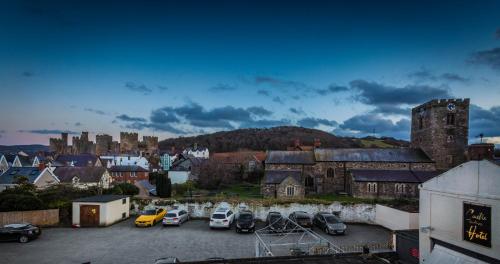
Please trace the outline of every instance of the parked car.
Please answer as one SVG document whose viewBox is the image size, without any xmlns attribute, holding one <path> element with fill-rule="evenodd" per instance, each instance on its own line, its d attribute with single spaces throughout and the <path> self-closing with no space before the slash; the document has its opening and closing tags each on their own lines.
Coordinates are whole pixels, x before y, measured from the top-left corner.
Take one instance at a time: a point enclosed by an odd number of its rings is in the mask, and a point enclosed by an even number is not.
<svg viewBox="0 0 500 264">
<path fill-rule="evenodd" d="M 299 225 L 304 228 L 312 228 L 312 219 L 311 215 L 306 212 L 300 211 L 295 211 L 289 215 L 289 219 Z"/>
<path fill-rule="evenodd" d="M 146 227 L 148 226 L 152 226 L 161 221 L 165 215 L 166 214 L 166 210 L 162 208 L 158 208 L 160 209 L 151 209 L 142 211 L 139 217 L 135 220 L 135 224 L 137 227 L 142 226 Z"/>
<path fill-rule="evenodd" d="M 276 212 L 269 212 L 266 218 L 266 225 L 271 231 L 278 232 L 282 231 L 285 227 L 285 223 L 284 219 L 281 214 L 282 213 Z"/>
<path fill-rule="evenodd" d="M 347 227 L 338 217 L 333 214 L 325 212 L 320 212 L 315 215 L 313 221 L 314 225 L 318 227 L 322 230 L 327 234 L 345 234 Z"/>
<path fill-rule="evenodd" d="M 156 188 L 153 188 L 148 191 L 150 196 L 157 196 L 157 193 Z"/>
<path fill-rule="evenodd" d="M 211 215 L 210 222 L 209 224 L 210 228 L 230 228 L 234 220 L 235 216 L 233 212 L 227 208 L 223 207 L 216 209 L 214 213 Z"/>
<path fill-rule="evenodd" d="M 0 228 L 0 241 L 17 241 L 21 243 L 25 243 L 37 238 L 41 233 L 41 229 L 38 227 L 28 223 L 19 223 L 17 224 L 9 224 L 4 226 Z"/>
<path fill-rule="evenodd" d="M 190 219 L 187 212 L 183 210 L 179 210 L 175 209 L 177 210 L 172 210 L 167 212 L 165 216 L 163 218 L 163 226 L 171 225 L 175 225 L 179 226 Z"/>
<path fill-rule="evenodd" d="M 252 232 L 252 234 L 255 230 L 255 219 L 253 213 L 250 211 L 241 211 L 238 215 L 238 216 L 236 220 L 236 231 L 237 233 L 244 232 Z"/>
</svg>

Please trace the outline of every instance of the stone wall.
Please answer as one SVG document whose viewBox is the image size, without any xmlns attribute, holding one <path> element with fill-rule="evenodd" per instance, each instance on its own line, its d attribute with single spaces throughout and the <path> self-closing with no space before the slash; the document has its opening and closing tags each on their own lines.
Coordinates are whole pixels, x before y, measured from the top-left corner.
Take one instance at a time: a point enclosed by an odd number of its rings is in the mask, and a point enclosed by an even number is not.
<svg viewBox="0 0 500 264">
<path fill-rule="evenodd" d="M 110 153 L 112 153 L 112 136 L 105 134 L 101 135 L 96 135 L 96 155 L 104 155 Z"/>
<path fill-rule="evenodd" d="M 385 182 L 377 182 L 377 192 L 368 192 L 368 182 L 350 182 L 351 192 L 351 196 L 359 198 L 380 198 L 384 199 L 407 198 L 418 198 L 419 192 L 417 183 L 407 183 Z M 400 193 L 396 193 L 396 184 L 405 184 L 404 192 Z"/>
<path fill-rule="evenodd" d="M 65 154 L 68 148 L 68 133 L 61 133 L 61 138 L 50 138 L 49 141 L 49 148 L 51 152 L 55 152 L 57 154 Z"/>
<path fill-rule="evenodd" d="M 128 154 L 137 153 L 139 149 L 138 148 L 138 133 L 134 133 L 120 132 L 120 153 L 124 154 Z"/>
<path fill-rule="evenodd" d="M 233 212 L 237 212 L 241 209 L 245 208 L 252 211 L 258 220 L 265 221 L 268 213 L 272 211 L 280 212 L 283 215 L 288 217 L 288 215 L 295 211 L 304 211 L 313 214 L 320 212 L 338 212 L 341 219 L 346 222 L 353 223 L 375 224 L 375 205 L 369 204 L 352 204 L 344 205 L 338 202 L 334 202 L 328 205 L 318 204 L 303 204 L 293 203 L 281 205 L 264 206 L 257 203 L 253 204 L 237 203 L 232 203 L 230 206 Z M 173 203 L 173 205 L 165 206 L 157 206 L 154 199 L 145 207 L 161 207 L 169 210 L 176 206 L 180 209 L 185 210 L 189 212 L 190 217 L 203 218 L 209 218 L 210 214 L 215 210 L 218 204 L 215 204 L 211 202 L 199 203 Z M 133 212 L 137 214 L 140 210 L 137 201 L 132 201 L 134 208 Z"/>
</svg>

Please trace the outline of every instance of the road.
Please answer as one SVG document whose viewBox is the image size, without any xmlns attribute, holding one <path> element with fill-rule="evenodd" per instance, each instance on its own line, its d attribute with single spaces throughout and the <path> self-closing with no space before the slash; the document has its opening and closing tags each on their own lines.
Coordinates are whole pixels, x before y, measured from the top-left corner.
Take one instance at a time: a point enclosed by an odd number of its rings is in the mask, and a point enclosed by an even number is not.
<svg viewBox="0 0 500 264">
<path fill-rule="evenodd" d="M 192 220 L 179 227 L 163 227 L 159 224 L 150 228 L 136 228 L 133 224 L 133 218 L 109 227 L 97 228 L 50 228 L 44 229 L 40 238 L 25 244 L 14 242 L 0 242 L 0 259 L 2 263 L 82 263 L 86 262 L 97 263 L 154 263 L 155 259 L 168 256 L 174 256 L 184 261 L 193 260 L 202 260 L 212 257 L 235 258 L 254 257 L 255 251 L 255 236 L 251 234 L 237 234 L 234 229 L 228 230 L 210 230 L 206 220 Z M 347 245 L 363 243 L 377 243 L 386 242 L 390 236 L 390 232 L 380 226 L 358 225 L 349 225 L 348 234 L 344 236 L 328 236 L 320 231 L 316 232 L 338 245 Z"/>
</svg>

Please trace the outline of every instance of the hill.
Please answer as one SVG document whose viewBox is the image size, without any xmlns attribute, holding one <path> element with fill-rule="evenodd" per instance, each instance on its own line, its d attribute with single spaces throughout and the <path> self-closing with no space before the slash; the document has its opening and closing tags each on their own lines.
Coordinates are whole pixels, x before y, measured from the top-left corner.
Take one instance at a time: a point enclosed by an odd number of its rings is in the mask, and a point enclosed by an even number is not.
<svg viewBox="0 0 500 264">
<path fill-rule="evenodd" d="M 286 150 L 286 148 L 293 145 L 296 139 L 300 140 L 301 145 L 313 145 L 314 139 L 319 139 L 321 143 L 321 147 L 332 147 L 339 148 L 360 147 L 364 148 L 375 147 L 399 147 L 408 146 L 408 142 L 392 138 L 384 137 L 380 138 L 370 137 L 363 138 L 339 137 L 321 130 L 290 126 L 277 127 L 258 129 L 254 128 L 248 129 L 241 129 L 230 131 L 224 131 L 208 134 L 190 137 L 180 137 L 167 139 L 159 142 L 159 146 L 162 151 L 166 151 L 174 147 L 179 150 L 191 146 L 193 146 L 196 142 L 199 146 L 208 147 L 211 152 L 225 152 L 245 149 L 250 150 Z"/>
<path fill-rule="evenodd" d="M 41 151 L 49 151 L 49 147 L 45 145 L 33 144 L 31 145 L 12 145 L 8 146 L 4 145 L 0 145 L 0 153 L 16 153 L 20 151 L 22 151 L 26 153 L 35 153 Z"/>
</svg>

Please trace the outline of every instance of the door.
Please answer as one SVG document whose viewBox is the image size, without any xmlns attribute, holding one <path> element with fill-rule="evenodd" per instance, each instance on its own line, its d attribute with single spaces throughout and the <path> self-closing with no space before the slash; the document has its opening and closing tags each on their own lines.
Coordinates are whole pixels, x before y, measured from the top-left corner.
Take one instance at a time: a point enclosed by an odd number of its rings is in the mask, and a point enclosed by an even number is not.
<svg viewBox="0 0 500 264">
<path fill-rule="evenodd" d="M 99 205 L 80 205 L 80 225 L 83 227 L 92 227 L 99 226 L 99 220 L 100 216 Z"/>
</svg>

